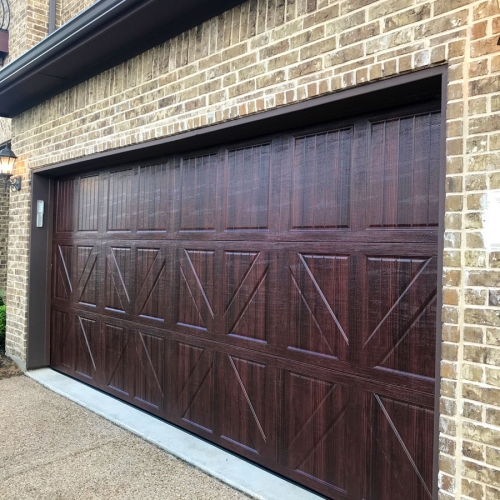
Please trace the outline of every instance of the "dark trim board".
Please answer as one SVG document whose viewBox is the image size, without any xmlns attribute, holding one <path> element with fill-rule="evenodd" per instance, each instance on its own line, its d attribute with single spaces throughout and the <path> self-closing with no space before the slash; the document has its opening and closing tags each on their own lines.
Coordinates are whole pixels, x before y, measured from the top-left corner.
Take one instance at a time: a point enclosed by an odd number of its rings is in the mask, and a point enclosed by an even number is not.
<svg viewBox="0 0 500 500">
<path fill-rule="evenodd" d="M 32 175 L 30 239 L 29 250 L 29 285 L 28 308 L 28 338 L 27 369 L 33 369 L 48 366 L 50 362 L 49 322 L 48 324 L 50 301 L 50 251 L 53 220 L 51 206 L 53 183 L 51 179 L 37 175 Z M 45 214 L 42 228 L 36 227 L 37 199 L 45 202 Z"/>
<path fill-rule="evenodd" d="M 27 368 L 31 369 L 50 365 L 48 318 L 50 291 L 50 247 L 53 229 L 48 224 L 51 219 L 49 212 L 52 205 L 52 179 L 63 175 L 139 161 L 146 161 L 171 153 L 191 150 L 236 140 L 323 122 L 382 108 L 390 108 L 423 100 L 440 99 L 443 119 L 441 142 L 440 222 L 439 239 L 439 269 L 441 269 L 444 237 L 444 217 L 445 140 L 447 67 L 441 66 L 318 98 L 289 106 L 143 144 L 131 146 L 45 167 L 32 173 L 32 225 L 30 237 L 28 351 Z M 434 477 L 433 498 L 437 499 L 439 419 L 439 372 L 441 333 L 440 311 L 442 304 L 441 283 L 438 283 L 436 358 L 436 372 L 434 458 Z M 46 199 L 47 207 L 43 231 L 35 227 L 36 199 Z M 45 296 L 41 291 L 46 290 Z"/>
</svg>

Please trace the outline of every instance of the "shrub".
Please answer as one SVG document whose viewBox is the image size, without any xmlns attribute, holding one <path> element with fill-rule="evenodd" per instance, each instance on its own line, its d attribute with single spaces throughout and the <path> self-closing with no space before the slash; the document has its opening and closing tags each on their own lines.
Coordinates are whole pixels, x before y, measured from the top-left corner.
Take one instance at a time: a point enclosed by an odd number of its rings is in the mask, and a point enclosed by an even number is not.
<svg viewBox="0 0 500 500">
<path fill-rule="evenodd" d="M 4 350 L 5 348 L 5 341 L 6 319 L 6 306 L 1 304 L 0 309 L 0 350 Z"/>
</svg>

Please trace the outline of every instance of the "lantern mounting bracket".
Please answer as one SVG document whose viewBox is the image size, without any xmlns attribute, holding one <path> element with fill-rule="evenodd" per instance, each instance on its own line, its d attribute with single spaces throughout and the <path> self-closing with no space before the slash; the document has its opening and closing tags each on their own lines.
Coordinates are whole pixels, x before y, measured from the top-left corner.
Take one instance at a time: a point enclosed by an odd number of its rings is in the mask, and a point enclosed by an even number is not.
<svg viewBox="0 0 500 500">
<path fill-rule="evenodd" d="M 9 186 L 12 191 L 20 191 L 21 189 L 21 176 L 16 176 L 12 177 L 10 174 L 0 173 L 0 181 L 3 181 L 4 185 L 4 192 L 7 192 Z"/>
</svg>

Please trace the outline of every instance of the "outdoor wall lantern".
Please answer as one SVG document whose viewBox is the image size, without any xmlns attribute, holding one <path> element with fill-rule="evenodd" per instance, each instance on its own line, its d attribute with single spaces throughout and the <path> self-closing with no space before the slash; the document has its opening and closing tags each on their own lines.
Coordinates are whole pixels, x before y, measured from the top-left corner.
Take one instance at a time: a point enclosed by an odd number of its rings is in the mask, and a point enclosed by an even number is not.
<svg viewBox="0 0 500 500">
<path fill-rule="evenodd" d="M 0 181 L 4 182 L 5 191 L 10 187 L 14 191 L 19 191 L 21 188 L 21 177 L 19 176 L 13 177 L 11 181 L 11 179 L 13 166 L 17 158 L 13 151 L 11 149 L 8 143 L 0 152 Z"/>
</svg>

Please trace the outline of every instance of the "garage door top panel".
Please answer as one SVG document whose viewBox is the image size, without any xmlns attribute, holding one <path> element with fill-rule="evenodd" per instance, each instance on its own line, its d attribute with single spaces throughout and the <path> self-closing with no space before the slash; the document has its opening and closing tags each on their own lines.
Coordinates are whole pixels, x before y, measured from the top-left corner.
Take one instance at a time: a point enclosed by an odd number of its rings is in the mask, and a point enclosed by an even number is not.
<svg viewBox="0 0 500 500">
<path fill-rule="evenodd" d="M 334 124 L 311 131 L 249 142 L 189 155 L 169 157 L 156 164 L 140 165 L 88 174 L 58 183 L 55 232 L 61 237 L 93 238 L 96 234 L 108 238 L 141 238 L 147 233 L 149 239 L 212 240 L 242 240 L 299 241 L 305 239 L 332 241 L 381 242 L 436 241 L 438 221 L 439 149 L 440 113 L 424 113 L 420 115 L 375 121 L 360 120 L 350 123 Z"/>
</svg>

